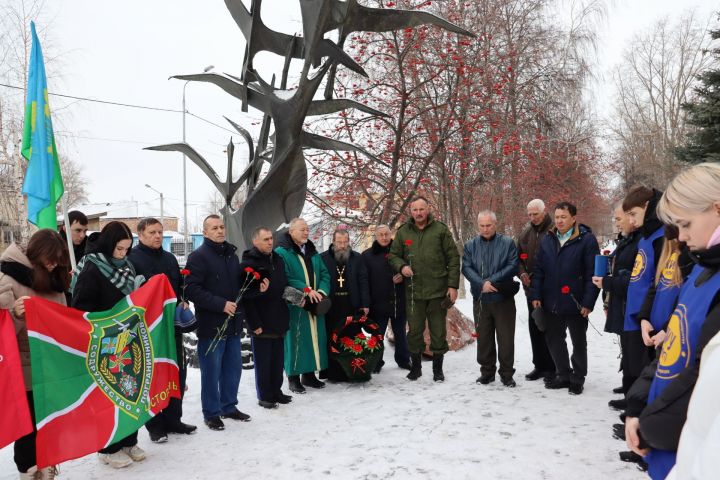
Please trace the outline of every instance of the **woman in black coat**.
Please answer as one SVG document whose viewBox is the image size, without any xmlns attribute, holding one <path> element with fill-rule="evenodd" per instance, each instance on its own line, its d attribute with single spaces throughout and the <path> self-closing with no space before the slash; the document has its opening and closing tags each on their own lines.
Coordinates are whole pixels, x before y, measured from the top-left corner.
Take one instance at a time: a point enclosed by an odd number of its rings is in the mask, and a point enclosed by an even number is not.
<svg viewBox="0 0 720 480">
<path fill-rule="evenodd" d="M 138 287 L 144 279 L 137 276 L 134 268 L 127 258 L 133 239 L 130 229 L 122 222 L 110 222 L 102 230 L 100 234 L 89 237 L 86 253 L 78 267 L 80 273 L 73 279 L 72 292 L 72 306 L 80 310 L 92 312 L 108 310 Z M 134 433 L 115 443 L 109 445 L 98 452 L 100 460 L 114 468 L 122 468 L 130 465 L 135 461 L 143 461 L 147 455 L 137 444 L 137 432 Z"/>
</svg>

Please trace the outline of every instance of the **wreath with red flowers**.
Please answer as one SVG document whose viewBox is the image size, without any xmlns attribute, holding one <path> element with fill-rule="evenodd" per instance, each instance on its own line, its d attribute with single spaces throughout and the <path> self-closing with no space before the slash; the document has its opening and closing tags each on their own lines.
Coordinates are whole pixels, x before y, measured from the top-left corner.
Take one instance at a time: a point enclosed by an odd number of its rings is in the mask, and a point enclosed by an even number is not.
<svg viewBox="0 0 720 480">
<path fill-rule="evenodd" d="M 383 335 L 377 323 L 361 315 L 353 317 L 348 317 L 343 324 L 334 329 L 331 335 L 331 345 L 330 350 L 333 360 L 339 364 L 350 381 L 365 381 L 370 379 L 372 372 L 381 358 L 384 346 Z"/>
</svg>

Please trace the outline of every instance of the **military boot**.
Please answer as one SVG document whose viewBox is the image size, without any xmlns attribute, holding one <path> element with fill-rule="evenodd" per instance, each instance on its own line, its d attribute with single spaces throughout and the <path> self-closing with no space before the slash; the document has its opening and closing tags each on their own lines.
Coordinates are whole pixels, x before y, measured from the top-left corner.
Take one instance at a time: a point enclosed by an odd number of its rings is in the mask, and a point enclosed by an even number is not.
<svg viewBox="0 0 720 480">
<path fill-rule="evenodd" d="M 413 381 L 417 380 L 421 375 L 422 377 L 421 355 L 420 353 L 416 354 L 412 353 L 411 356 L 411 368 L 410 372 L 406 378 Z"/>
<path fill-rule="evenodd" d="M 433 354 L 433 380 L 437 382 L 444 382 L 445 379 L 442 368 L 443 366 L 443 360 L 444 354 Z"/>
</svg>

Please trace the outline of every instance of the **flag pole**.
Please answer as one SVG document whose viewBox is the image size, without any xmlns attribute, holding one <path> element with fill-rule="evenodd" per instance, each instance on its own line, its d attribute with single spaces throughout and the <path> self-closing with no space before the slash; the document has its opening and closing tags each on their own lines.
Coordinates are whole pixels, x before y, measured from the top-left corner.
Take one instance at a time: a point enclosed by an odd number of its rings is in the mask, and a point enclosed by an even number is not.
<svg viewBox="0 0 720 480">
<path fill-rule="evenodd" d="M 70 224 L 68 214 L 67 195 L 65 192 L 62 196 L 62 207 L 65 229 L 66 237 L 68 248 L 72 271 L 75 271 L 76 267 L 76 262 L 72 240 L 70 228 Z"/>
</svg>

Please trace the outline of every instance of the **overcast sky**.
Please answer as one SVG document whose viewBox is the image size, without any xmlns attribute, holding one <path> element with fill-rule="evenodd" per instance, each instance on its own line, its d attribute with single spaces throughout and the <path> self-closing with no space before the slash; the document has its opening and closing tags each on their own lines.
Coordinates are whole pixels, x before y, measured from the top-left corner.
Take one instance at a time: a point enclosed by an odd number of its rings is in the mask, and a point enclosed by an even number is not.
<svg viewBox="0 0 720 480">
<path fill-rule="evenodd" d="M 240 75 L 245 42 L 222 0 L 129 0 L 120 3 L 91 0 L 48 1 L 49 16 L 54 18 L 50 33 L 56 51 L 63 54 L 62 78 L 49 85 L 49 91 L 119 102 L 181 111 L 183 81 L 167 79 L 173 74 L 198 73 L 211 64 L 218 71 Z M 139 213 L 159 215 L 158 195 L 144 186 L 146 182 L 166 195 L 165 214 L 182 217 L 182 154 L 142 151 L 145 146 L 180 141 L 182 137 L 182 114 L 96 104 L 52 97 L 50 107 L 61 115 L 57 142 L 83 166 L 91 201 L 111 215 L 137 209 Z M 222 114 L 249 128 L 261 118 L 256 112 L 242 113 L 236 100 L 210 84 L 192 83 L 187 86 L 187 110 L 223 127 L 216 127 L 187 115 L 187 141 L 207 158 L 223 178 L 225 169 L 224 149 L 232 134 Z M 635 33 L 646 28 L 663 15 L 677 16 L 693 6 L 705 17 L 720 6 L 713 0 L 614 0 L 608 9 L 608 16 L 601 28 L 601 40 L 598 60 L 599 76 L 609 82 L 609 70 L 619 59 L 625 42 Z M 273 28 L 289 33 L 301 33 L 301 24 L 297 2 L 286 0 L 266 0 L 263 4 L 263 19 Z M 193 163 L 188 162 L 188 213 L 191 226 L 206 213 L 206 206 L 213 193 L 212 185 Z M 282 65 L 267 54 L 261 54 L 256 62 L 263 75 Z M 245 146 L 237 146 L 235 159 L 246 159 Z M 607 98 L 612 93 L 599 89 L 598 97 Z"/>
</svg>

